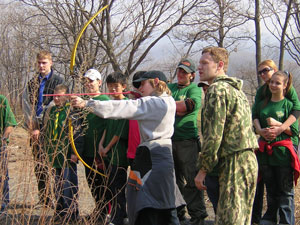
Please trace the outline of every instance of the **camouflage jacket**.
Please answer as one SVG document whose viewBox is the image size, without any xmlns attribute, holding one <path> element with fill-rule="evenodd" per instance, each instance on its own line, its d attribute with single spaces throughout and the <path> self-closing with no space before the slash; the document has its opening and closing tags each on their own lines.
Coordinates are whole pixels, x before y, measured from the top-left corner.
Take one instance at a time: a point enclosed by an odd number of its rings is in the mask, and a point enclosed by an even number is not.
<svg viewBox="0 0 300 225">
<path fill-rule="evenodd" d="M 211 172 L 221 159 L 227 156 L 246 149 L 254 149 L 258 147 L 257 140 L 252 127 L 251 110 L 247 98 L 242 90 L 242 81 L 238 79 L 229 77 L 225 75 L 226 76 L 220 76 L 216 78 L 209 88 L 205 98 L 205 103 L 202 112 L 202 127 L 203 143 L 199 163 L 201 169 L 207 172 Z"/>
</svg>

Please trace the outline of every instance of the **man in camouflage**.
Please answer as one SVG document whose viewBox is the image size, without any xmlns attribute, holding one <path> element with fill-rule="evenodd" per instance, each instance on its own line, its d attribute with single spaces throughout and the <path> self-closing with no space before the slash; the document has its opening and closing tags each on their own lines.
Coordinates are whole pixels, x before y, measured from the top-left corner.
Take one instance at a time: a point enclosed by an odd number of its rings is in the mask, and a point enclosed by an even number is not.
<svg viewBox="0 0 300 225">
<path fill-rule="evenodd" d="M 256 137 L 252 130 L 252 123 L 250 106 L 246 97 L 242 90 L 242 81 L 238 79 L 229 77 L 225 74 L 228 66 L 228 53 L 225 49 L 217 47 L 210 47 L 203 50 L 198 69 L 201 81 L 208 81 L 210 86 L 205 97 L 205 102 L 202 114 L 203 125 L 202 128 L 203 141 L 202 152 L 199 159 L 200 170 L 195 178 L 195 183 L 198 189 L 206 189 L 204 182 L 207 173 L 209 173 L 214 169 L 218 168 L 219 176 L 220 191 L 215 224 L 233 225 L 240 224 L 250 225 L 252 208 L 255 192 L 258 169 L 256 157 L 253 151 L 258 147 Z"/>
</svg>

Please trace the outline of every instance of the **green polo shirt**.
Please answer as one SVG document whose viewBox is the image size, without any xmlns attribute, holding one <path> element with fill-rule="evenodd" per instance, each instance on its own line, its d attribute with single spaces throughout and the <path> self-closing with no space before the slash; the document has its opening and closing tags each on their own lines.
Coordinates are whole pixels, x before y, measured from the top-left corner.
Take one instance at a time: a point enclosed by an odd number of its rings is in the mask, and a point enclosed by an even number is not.
<svg viewBox="0 0 300 225">
<path fill-rule="evenodd" d="M 11 126 L 16 126 L 17 124 L 13 113 L 11 109 L 7 99 L 5 96 L 1 95 L 0 96 L 0 120 L 1 118 L 0 125 L 0 129 L 1 135 L 2 137 L 5 128 Z M 1 142 L 0 144 L 1 146 Z"/>
<path fill-rule="evenodd" d="M 127 154 L 128 144 L 129 120 L 123 119 L 122 119 L 108 119 L 107 122 L 106 130 L 106 134 L 103 146 L 104 147 L 108 145 L 114 136 L 118 136 L 120 138 L 117 142 L 107 154 L 107 156 L 106 160 L 117 166 L 126 167 L 128 166 Z M 122 99 L 126 101 L 127 98 Z"/>
<path fill-rule="evenodd" d="M 193 100 L 195 104 L 195 107 L 193 111 L 183 116 L 180 116 L 176 115 L 175 120 L 174 129 L 174 133 L 172 139 L 172 140 L 177 141 L 185 140 L 195 138 L 198 136 L 197 118 L 201 105 L 201 101 L 202 89 L 198 87 L 195 83 L 192 83 L 188 86 L 183 88 L 179 88 L 176 82 L 172 84 L 169 84 L 168 86 L 172 93 L 172 97 L 173 97 L 175 101 L 180 101 L 185 100 L 189 98 Z"/>
<path fill-rule="evenodd" d="M 100 141 L 106 126 L 106 120 L 97 116 L 93 113 L 89 113 L 86 117 L 87 124 L 87 128 L 85 132 L 84 141 L 84 149 L 82 155 L 86 157 L 91 157 L 95 158 L 98 151 L 98 145 Z M 100 95 L 93 98 L 91 99 L 103 101 L 110 100 L 110 98 L 106 95 Z"/>
</svg>

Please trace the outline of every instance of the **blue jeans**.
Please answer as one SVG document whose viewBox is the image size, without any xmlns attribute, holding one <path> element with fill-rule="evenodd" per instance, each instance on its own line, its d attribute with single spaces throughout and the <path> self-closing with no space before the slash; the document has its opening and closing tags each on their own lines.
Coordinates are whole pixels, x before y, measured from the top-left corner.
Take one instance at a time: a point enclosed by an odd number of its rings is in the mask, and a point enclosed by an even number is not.
<svg viewBox="0 0 300 225">
<path fill-rule="evenodd" d="M 0 146 L 0 153 L 1 171 L 0 188 L 2 188 L 1 208 L 0 212 L 4 210 L 6 210 L 5 209 L 9 203 L 9 185 L 8 180 L 9 182 L 8 169 L 8 161 L 7 157 L 6 146 L 2 146 L 1 148 Z"/>
<path fill-rule="evenodd" d="M 283 167 L 277 166 L 261 165 L 261 172 L 266 186 L 267 194 L 267 203 L 268 207 L 266 212 L 261 220 L 273 221 L 272 222 L 278 223 L 277 219 L 279 215 L 279 224 L 295 224 L 294 211 L 294 198 L 293 175 L 293 169 L 289 166 Z"/>
<path fill-rule="evenodd" d="M 57 202 L 55 213 L 60 216 L 63 217 L 67 216 L 73 219 L 77 219 L 76 218 L 79 214 L 77 198 L 78 196 L 78 185 L 77 168 L 77 164 L 73 163 L 70 163 L 70 167 L 62 168 L 56 168 L 55 171 L 55 185 L 54 187 L 55 191 L 55 195 Z"/>
</svg>

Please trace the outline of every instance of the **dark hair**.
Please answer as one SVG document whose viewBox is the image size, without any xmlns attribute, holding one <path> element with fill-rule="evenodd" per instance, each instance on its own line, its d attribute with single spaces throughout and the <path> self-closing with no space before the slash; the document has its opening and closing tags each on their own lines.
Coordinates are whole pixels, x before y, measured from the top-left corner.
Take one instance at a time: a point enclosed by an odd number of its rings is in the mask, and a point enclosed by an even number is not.
<svg viewBox="0 0 300 225">
<path fill-rule="evenodd" d="M 109 74 L 106 79 L 106 83 L 118 83 L 123 84 L 121 85 L 127 84 L 127 78 L 123 73 L 119 72 L 112 72 L 114 73 Z"/>
<path fill-rule="evenodd" d="M 276 75 L 281 76 L 284 78 L 284 81 L 287 85 L 284 93 L 285 97 L 286 95 L 290 90 L 292 86 L 293 76 L 290 72 L 286 71 L 279 71 L 275 72 L 272 76 Z"/>
</svg>

